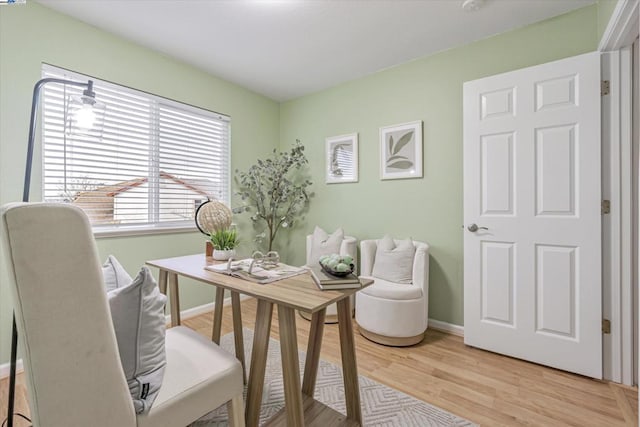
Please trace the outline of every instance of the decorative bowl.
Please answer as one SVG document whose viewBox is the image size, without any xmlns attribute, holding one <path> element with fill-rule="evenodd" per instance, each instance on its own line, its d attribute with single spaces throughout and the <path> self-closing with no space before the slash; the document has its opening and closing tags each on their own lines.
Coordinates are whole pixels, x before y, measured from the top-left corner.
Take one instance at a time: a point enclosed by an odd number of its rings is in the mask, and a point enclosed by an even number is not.
<svg viewBox="0 0 640 427">
<path fill-rule="evenodd" d="M 353 273 L 355 267 L 353 263 L 349 265 L 350 269 L 342 272 L 336 271 L 327 266 L 326 266 L 321 263 L 319 263 L 322 269 L 329 274 L 338 277 L 343 277 Z"/>
</svg>

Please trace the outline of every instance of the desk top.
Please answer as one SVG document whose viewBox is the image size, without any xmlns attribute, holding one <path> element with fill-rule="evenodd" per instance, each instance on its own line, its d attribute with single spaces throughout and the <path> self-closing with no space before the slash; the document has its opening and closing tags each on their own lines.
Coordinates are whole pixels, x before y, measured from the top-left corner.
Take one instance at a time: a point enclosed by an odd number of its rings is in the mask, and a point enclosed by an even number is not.
<svg viewBox="0 0 640 427">
<path fill-rule="evenodd" d="M 268 284 L 258 284 L 231 276 L 206 270 L 203 268 L 207 265 L 227 262 L 225 261 L 216 261 L 202 254 L 192 255 L 147 261 L 147 265 L 212 285 L 219 286 L 227 290 L 234 291 L 277 304 L 282 305 L 306 312 L 316 312 L 329 305 L 353 294 L 374 282 L 369 279 L 361 279 L 362 287 L 358 289 L 343 289 L 331 291 L 325 291 L 319 290 L 308 272 L 303 274 Z"/>
</svg>

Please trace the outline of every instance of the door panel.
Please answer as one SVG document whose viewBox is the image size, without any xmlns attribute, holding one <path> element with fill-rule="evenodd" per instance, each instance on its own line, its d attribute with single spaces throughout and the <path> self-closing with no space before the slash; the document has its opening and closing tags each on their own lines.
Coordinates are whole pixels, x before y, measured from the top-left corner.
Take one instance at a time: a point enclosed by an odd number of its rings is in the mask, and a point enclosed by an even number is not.
<svg viewBox="0 0 640 427">
<path fill-rule="evenodd" d="M 513 326 L 513 321 L 514 302 L 513 298 L 514 272 L 513 260 L 514 244 L 501 242 L 482 242 L 483 271 L 482 284 L 482 320 L 496 322 L 506 325 Z"/>
<path fill-rule="evenodd" d="M 505 88 L 498 90 L 484 93 L 480 96 L 482 105 L 481 114 L 481 119 L 490 119 L 502 116 L 514 116 L 514 88 Z"/>
<path fill-rule="evenodd" d="M 576 179 L 575 175 L 576 169 L 575 125 L 571 124 L 536 130 L 535 145 L 536 175 L 535 179 L 536 187 L 536 211 L 538 216 L 545 215 L 575 215 Z"/>
<path fill-rule="evenodd" d="M 536 111 L 561 107 L 573 107 L 577 105 L 575 94 L 576 78 L 575 74 L 570 76 L 555 78 L 535 83 L 536 105 Z"/>
<path fill-rule="evenodd" d="M 602 373 L 601 315 L 600 134 L 599 53 L 592 53 L 465 83 L 464 90 L 464 225 L 478 224 L 477 232 L 465 229 L 464 241 L 465 309 L 465 342 L 470 345 L 582 374 L 600 378 Z"/>
<path fill-rule="evenodd" d="M 576 257 L 577 249 L 573 247 L 567 247 L 543 245 L 536 245 L 536 331 L 568 338 L 576 339 L 576 291 Z"/>
<path fill-rule="evenodd" d="M 513 171 L 513 133 L 504 133 L 502 134 L 483 136 L 481 139 L 481 160 L 482 180 L 480 188 L 482 192 L 482 214 L 505 215 L 513 215 L 514 198 Z"/>
</svg>

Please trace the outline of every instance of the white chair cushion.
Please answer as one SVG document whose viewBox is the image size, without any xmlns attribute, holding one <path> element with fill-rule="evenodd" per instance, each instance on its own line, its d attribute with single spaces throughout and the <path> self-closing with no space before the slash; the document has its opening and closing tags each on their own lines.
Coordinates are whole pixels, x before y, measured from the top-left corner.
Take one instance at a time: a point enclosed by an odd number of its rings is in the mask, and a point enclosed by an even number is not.
<svg viewBox="0 0 640 427">
<path fill-rule="evenodd" d="M 191 329 L 180 326 L 166 330 L 166 346 L 167 364 L 163 384 L 150 412 L 138 415 L 138 427 L 166 427 L 185 426 L 195 421 L 194 414 L 198 417 L 202 416 L 228 401 L 230 395 L 240 395 L 243 390 L 242 369 L 238 360 L 232 355 L 222 350 L 215 344 Z"/>
<path fill-rule="evenodd" d="M 401 284 L 411 284 L 413 276 L 413 263 L 416 249 L 411 239 L 402 240 L 397 243 L 389 236 L 386 236 L 378 242 L 372 274 L 374 277 L 386 280 L 390 282 Z"/>
<path fill-rule="evenodd" d="M 406 300 L 419 299 L 423 297 L 422 289 L 418 286 L 394 283 L 386 280 L 375 277 L 360 276 L 361 278 L 374 280 L 373 284 L 363 289 L 359 292 L 365 294 L 383 299 L 396 300 Z"/>
<path fill-rule="evenodd" d="M 112 255 L 110 255 L 102 267 L 104 282 L 107 293 L 108 292 L 118 288 L 128 286 L 133 280 L 116 258 Z"/>
<path fill-rule="evenodd" d="M 307 265 L 317 265 L 319 258 L 324 255 L 334 254 L 339 254 L 343 239 L 344 239 L 344 232 L 342 228 L 339 228 L 330 235 L 318 226 L 316 226 L 313 233 L 311 250 Z"/>
<path fill-rule="evenodd" d="M 136 413 L 148 411 L 155 400 L 162 383 L 166 361 L 165 352 L 165 326 L 164 307 L 166 303 L 166 296 L 160 293 L 157 284 L 147 267 L 143 267 L 137 276 L 129 285 L 108 292 L 108 299 L 122 366 L 133 401 Z"/>
</svg>

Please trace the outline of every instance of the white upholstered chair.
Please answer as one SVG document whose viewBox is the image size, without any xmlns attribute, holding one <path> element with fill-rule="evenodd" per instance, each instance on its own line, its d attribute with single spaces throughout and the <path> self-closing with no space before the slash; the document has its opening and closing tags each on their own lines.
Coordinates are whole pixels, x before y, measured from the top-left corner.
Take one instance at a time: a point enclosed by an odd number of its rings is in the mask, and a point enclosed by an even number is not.
<svg viewBox="0 0 640 427">
<path fill-rule="evenodd" d="M 422 341 L 428 322 L 428 303 L 429 247 L 427 243 L 413 242 L 416 249 L 413 261 L 412 279 L 410 284 L 393 283 L 373 276 L 378 240 L 362 240 L 361 245 L 361 277 L 373 279 L 374 283 L 356 294 L 356 319 L 361 334 L 370 340 L 381 344 L 395 346 L 406 346 L 413 345 Z"/>
<path fill-rule="evenodd" d="M 345 235 L 340 246 L 340 255 L 347 255 L 352 257 L 356 266 L 357 266 L 357 241 L 355 237 Z M 334 303 L 327 307 L 325 318 L 325 323 L 338 323 L 337 314 L 337 305 Z M 312 257 L 313 234 L 311 234 L 306 236 L 306 266 L 312 264 L 311 255 Z M 300 312 L 300 315 L 307 320 L 311 320 L 311 315 L 308 313 Z M 351 299 L 352 310 L 354 306 L 354 297 L 352 294 Z"/>
<path fill-rule="evenodd" d="M 2 235 L 20 340 L 22 346 L 33 425 L 41 427 L 91 426 L 96 427 L 184 427 L 222 404 L 227 403 L 233 427 L 244 425 L 242 396 L 243 382 L 241 365 L 235 358 L 192 330 L 181 326 L 166 331 L 166 366 L 162 386 L 150 411 L 144 414 L 136 415 L 119 356 L 117 344 L 92 231 L 84 211 L 69 205 L 40 203 L 36 204 L 12 204 L 2 208 Z"/>
</svg>

